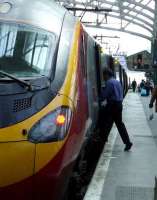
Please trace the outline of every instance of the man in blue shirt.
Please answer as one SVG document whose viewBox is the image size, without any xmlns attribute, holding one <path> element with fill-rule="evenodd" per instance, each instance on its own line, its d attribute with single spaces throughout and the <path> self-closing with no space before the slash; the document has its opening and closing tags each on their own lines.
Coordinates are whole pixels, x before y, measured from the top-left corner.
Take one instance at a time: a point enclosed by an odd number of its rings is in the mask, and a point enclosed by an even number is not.
<svg viewBox="0 0 157 200">
<path fill-rule="evenodd" d="M 124 124 L 122 120 L 122 113 L 123 105 L 122 107 L 123 96 L 123 92 L 122 88 L 121 83 L 114 78 L 114 75 L 112 71 L 108 68 L 106 68 L 103 72 L 103 77 L 106 83 L 104 88 L 102 88 L 102 100 L 106 100 L 108 102 L 107 103 L 105 107 L 105 111 L 104 122 L 106 124 L 101 124 L 101 133 L 107 138 L 114 122 L 115 122 L 116 125 L 123 142 L 126 145 L 124 151 L 129 151 L 131 148 L 133 144 L 131 142 L 128 133 Z"/>
</svg>

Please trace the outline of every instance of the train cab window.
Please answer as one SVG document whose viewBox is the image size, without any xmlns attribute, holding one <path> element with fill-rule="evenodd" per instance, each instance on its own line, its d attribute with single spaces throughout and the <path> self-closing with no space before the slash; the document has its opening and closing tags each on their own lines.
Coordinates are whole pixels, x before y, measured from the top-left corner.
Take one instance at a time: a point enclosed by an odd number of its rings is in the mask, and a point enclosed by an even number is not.
<svg viewBox="0 0 157 200">
<path fill-rule="evenodd" d="M 31 78 L 35 77 L 48 76 L 52 70 L 51 65 L 54 54 L 57 44 L 57 37 L 53 34 L 30 27 L 30 26 L 14 24 L 8 24 L 0 23 L 0 47 L 1 45 L 0 52 L 0 69 L 17 77 L 27 77 Z"/>
</svg>

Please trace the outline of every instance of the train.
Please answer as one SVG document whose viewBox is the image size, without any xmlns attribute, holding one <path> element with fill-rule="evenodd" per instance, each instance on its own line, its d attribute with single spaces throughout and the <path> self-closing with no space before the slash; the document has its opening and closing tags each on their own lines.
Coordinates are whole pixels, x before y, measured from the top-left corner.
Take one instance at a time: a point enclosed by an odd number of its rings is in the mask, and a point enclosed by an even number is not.
<svg viewBox="0 0 157 200">
<path fill-rule="evenodd" d="M 86 141 L 91 137 L 98 123 L 100 107 L 101 107 L 100 100 L 102 80 L 101 55 L 101 47 L 85 30 L 82 24 L 65 9 L 50 0 L 8 0 L 0 0 L 0 111 L 0 198 L 6 200 L 50 200 L 48 199 L 57 200 L 64 199 L 66 187 L 75 165 Z"/>
<path fill-rule="evenodd" d="M 128 68 L 127 63 L 125 56 L 121 56 L 121 58 L 119 57 L 114 57 L 110 55 L 108 55 L 102 52 L 101 55 L 101 68 L 102 70 L 106 67 L 110 68 L 114 73 L 115 77 L 118 81 L 120 81 L 121 84 L 123 89 L 123 96 L 125 97 L 128 91 L 129 87 L 128 81 L 129 82 L 127 73 L 128 69 L 126 68 Z M 120 59 L 124 61 L 122 63 L 120 60 Z"/>
</svg>

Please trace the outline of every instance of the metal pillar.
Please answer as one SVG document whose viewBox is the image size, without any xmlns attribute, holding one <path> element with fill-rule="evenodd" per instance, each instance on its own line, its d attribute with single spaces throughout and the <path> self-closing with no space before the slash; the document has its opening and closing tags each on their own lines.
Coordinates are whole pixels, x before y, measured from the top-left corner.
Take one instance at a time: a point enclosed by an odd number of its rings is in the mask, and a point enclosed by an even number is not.
<svg viewBox="0 0 157 200">
<path fill-rule="evenodd" d="M 155 10 L 154 15 L 155 13 L 154 20 L 154 25 L 153 29 L 154 28 L 153 32 L 152 45 L 152 58 L 153 72 L 153 76 L 154 84 L 157 85 L 157 0 L 155 0 Z"/>
<path fill-rule="evenodd" d="M 155 177 L 155 181 L 154 194 L 154 200 L 157 200 L 157 177 Z"/>
<path fill-rule="evenodd" d="M 157 65 L 157 40 L 156 35 L 154 39 L 153 37 L 152 49 L 152 53 L 153 65 Z"/>
<path fill-rule="evenodd" d="M 156 65 L 157 63 L 157 0 L 155 0 L 155 10 L 154 15 L 155 13 L 154 18 L 154 25 L 153 30 L 154 28 L 153 32 L 152 45 L 152 52 L 153 64 Z"/>
</svg>

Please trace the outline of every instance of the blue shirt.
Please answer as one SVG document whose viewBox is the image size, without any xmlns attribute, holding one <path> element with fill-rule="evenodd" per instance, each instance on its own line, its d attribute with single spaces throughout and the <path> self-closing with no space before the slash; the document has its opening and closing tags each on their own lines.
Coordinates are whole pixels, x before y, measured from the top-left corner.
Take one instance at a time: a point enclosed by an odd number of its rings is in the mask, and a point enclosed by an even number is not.
<svg viewBox="0 0 157 200">
<path fill-rule="evenodd" d="M 106 99 L 108 103 L 113 102 L 122 102 L 123 100 L 123 92 L 121 84 L 119 81 L 113 78 L 112 78 L 108 80 L 107 79 L 106 84 L 104 88 L 102 88 L 102 98 L 103 100 Z"/>
</svg>

